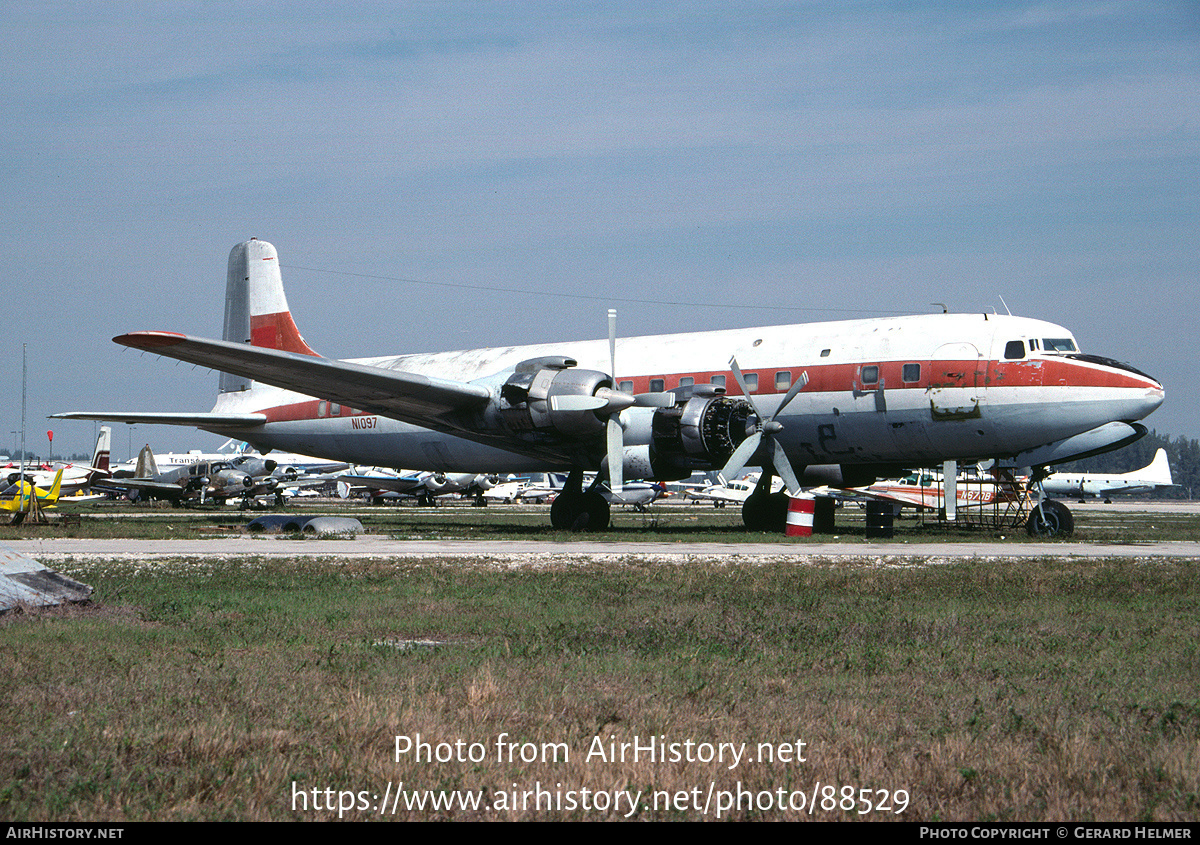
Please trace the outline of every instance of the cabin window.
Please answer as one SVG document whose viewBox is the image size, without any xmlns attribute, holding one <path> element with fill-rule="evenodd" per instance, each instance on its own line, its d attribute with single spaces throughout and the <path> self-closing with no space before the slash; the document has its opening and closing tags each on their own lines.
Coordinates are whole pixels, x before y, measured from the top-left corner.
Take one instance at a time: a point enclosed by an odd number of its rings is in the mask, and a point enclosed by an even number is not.
<svg viewBox="0 0 1200 845">
<path fill-rule="evenodd" d="M 337 404 L 330 404 L 330 416 L 340 416 L 341 412 L 341 406 Z"/>
<path fill-rule="evenodd" d="M 862 367 L 861 372 L 861 377 L 863 385 L 876 384 L 879 380 L 879 368 L 876 364 Z"/>
<path fill-rule="evenodd" d="M 921 365 L 918 363 L 905 363 L 902 369 L 902 380 L 906 383 L 915 383 L 920 381 L 921 375 Z"/>
<path fill-rule="evenodd" d="M 650 392 L 660 392 L 664 391 L 665 381 L 663 378 L 650 379 L 649 386 Z"/>
<path fill-rule="evenodd" d="M 618 388 L 621 391 L 627 393 L 632 393 L 634 388 L 633 387 L 633 380 L 624 380 L 619 383 Z"/>
<path fill-rule="evenodd" d="M 695 382 L 694 377 L 682 377 L 679 381 L 679 387 L 686 387 L 694 385 Z"/>
<path fill-rule="evenodd" d="M 829 357 L 831 353 L 831 349 L 827 348 L 820 351 L 820 357 L 824 358 Z"/>
<path fill-rule="evenodd" d="M 1014 340 L 1007 342 L 1003 356 L 1007 359 L 1017 360 L 1025 358 L 1025 346 L 1023 341 L 1019 340 Z"/>
<path fill-rule="evenodd" d="M 715 386 L 724 387 L 726 386 L 726 376 L 722 374 L 723 375 L 713 375 L 709 382 Z"/>
<path fill-rule="evenodd" d="M 743 373 L 746 387 L 748 393 L 753 393 L 758 391 L 758 373 Z"/>
<path fill-rule="evenodd" d="M 775 373 L 775 389 L 779 392 L 785 392 L 791 387 L 791 374 L 789 370 Z"/>
<path fill-rule="evenodd" d="M 1044 351 L 1050 352 L 1073 353 L 1078 351 L 1076 346 L 1073 340 L 1069 338 L 1047 338 L 1043 340 Z"/>
<path fill-rule="evenodd" d="M 328 401 L 323 400 L 318 403 L 317 416 L 320 418 L 327 416 L 328 410 Z"/>
</svg>

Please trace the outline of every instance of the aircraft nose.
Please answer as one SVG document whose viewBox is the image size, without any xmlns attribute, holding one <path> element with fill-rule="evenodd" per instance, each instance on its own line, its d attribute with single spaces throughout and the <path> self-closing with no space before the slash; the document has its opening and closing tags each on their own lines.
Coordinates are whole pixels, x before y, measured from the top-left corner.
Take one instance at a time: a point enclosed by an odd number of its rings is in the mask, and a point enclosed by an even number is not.
<svg viewBox="0 0 1200 845">
<path fill-rule="evenodd" d="M 1149 415 L 1161 405 L 1165 399 L 1165 389 L 1161 383 L 1154 381 L 1154 387 L 1147 389 L 1145 398 L 1146 408 L 1145 415 Z"/>
<path fill-rule="evenodd" d="M 1110 419 L 1133 421 L 1144 419 L 1161 406 L 1165 398 L 1165 389 L 1158 380 L 1131 366 L 1111 359 L 1088 355 L 1073 356 L 1086 367 L 1093 368 L 1090 374 L 1082 373 L 1081 385 L 1089 385 L 1104 389 L 1113 405 L 1110 410 L 1114 413 Z"/>
</svg>

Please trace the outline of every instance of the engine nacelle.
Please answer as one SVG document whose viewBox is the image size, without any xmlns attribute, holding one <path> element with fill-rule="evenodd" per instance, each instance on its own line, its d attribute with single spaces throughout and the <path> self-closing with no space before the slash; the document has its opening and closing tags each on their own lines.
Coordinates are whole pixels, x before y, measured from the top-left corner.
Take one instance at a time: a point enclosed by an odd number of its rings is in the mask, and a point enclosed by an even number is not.
<svg viewBox="0 0 1200 845">
<path fill-rule="evenodd" d="M 613 388 L 612 378 L 604 372 L 576 368 L 574 359 L 559 357 L 533 359 L 520 363 L 500 388 L 499 417 L 505 427 L 514 432 L 538 432 L 555 433 L 573 438 L 585 438 L 604 434 L 605 420 L 592 409 L 554 408 L 555 397 L 593 397 L 600 388 Z"/>
<path fill-rule="evenodd" d="M 631 408 L 620 415 L 624 430 L 624 477 L 666 481 L 688 477 L 695 470 L 719 469 L 726 463 L 739 444 L 755 429 L 757 418 L 747 400 L 724 396 L 720 388 L 700 386 L 675 405 L 667 408 Z"/>
<path fill-rule="evenodd" d="M 700 385 L 676 392 L 677 402 L 667 407 L 628 407 L 635 399 L 613 389 L 613 378 L 605 372 L 577 368 L 575 360 L 564 357 L 543 357 L 519 363 L 499 387 L 498 398 L 489 411 L 490 422 L 532 442 L 573 441 L 590 452 L 594 461 L 604 455 L 606 422 L 618 412 L 623 430 L 623 478 L 631 479 L 673 480 L 686 477 L 694 471 L 716 469 L 724 466 L 740 443 L 755 430 L 759 422 L 751 404 L 744 399 L 725 396 L 723 387 Z"/>
<path fill-rule="evenodd" d="M 653 419 L 652 444 L 660 459 L 669 461 L 680 471 L 689 474 L 698 469 L 714 469 L 724 466 L 739 444 L 755 429 L 757 418 L 751 405 L 745 400 L 705 391 L 694 393 L 690 399 L 671 408 L 659 409 Z"/>
</svg>

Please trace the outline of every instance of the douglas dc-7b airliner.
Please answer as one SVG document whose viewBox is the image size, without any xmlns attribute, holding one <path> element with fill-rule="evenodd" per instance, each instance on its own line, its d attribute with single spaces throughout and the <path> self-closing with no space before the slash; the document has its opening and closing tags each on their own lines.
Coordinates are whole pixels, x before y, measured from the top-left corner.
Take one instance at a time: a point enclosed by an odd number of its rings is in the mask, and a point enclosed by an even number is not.
<svg viewBox="0 0 1200 845">
<path fill-rule="evenodd" d="M 229 260 L 223 341 L 164 331 L 143 331 L 117 336 L 114 342 L 221 371 L 220 391 L 211 413 L 75 412 L 56 417 L 190 425 L 245 440 L 260 450 L 283 449 L 355 463 L 437 471 L 502 472 L 569 470 L 568 483 L 550 513 L 555 527 L 606 528 L 610 507 L 596 485 L 582 489 L 583 472 L 596 469 L 619 497 L 623 479 L 672 480 L 715 468 L 732 478 L 747 464 L 765 467 L 762 490 L 743 508 L 747 524 L 761 527 L 779 507 L 768 496 L 772 475 L 780 475 L 793 493 L 803 480 L 852 487 L 914 467 L 991 458 L 1037 468 L 1120 447 L 1146 433 L 1140 421 L 1163 403 L 1163 385 L 1127 365 L 1081 352 L 1069 330 L 1049 322 L 998 314 L 933 314 L 616 339 L 612 311 L 608 339 L 343 360 L 321 358 L 301 337 L 287 305 L 275 247 L 254 238 L 233 248 Z"/>
</svg>

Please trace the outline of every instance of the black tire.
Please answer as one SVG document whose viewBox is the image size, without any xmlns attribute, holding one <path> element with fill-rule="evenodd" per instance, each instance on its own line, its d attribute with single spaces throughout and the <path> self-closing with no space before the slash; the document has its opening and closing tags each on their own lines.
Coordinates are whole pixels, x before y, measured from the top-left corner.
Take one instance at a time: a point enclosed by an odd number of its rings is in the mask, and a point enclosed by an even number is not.
<svg viewBox="0 0 1200 845">
<path fill-rule="evenodd" d="M 1030 536 L 1043 539 L 1050 539 L 1067 537 L 1072 535 L 1074 526 L 1073 517 L 1069 509 L 1060 502 L 1052 500 L 1044 500 L 1040 506 L 1034 506 L 1026 525 L 1026 531 Z"/>
<path fill-rule="evenodd" d="M 766 494 L 755 492 L 748 497 L 742 508 L 743 522 L 748 530 L 775 533 L 783 533 L 786 527 L 788 503 L 788 495 L 784 492 Z"/>
<path fill-rule="evenodd" d="M 575 531 L 601 531 L 607 529 L 610 519 L 610 505 L 600 493 L 592 491 L 579 494 L 563 493 L 556 497 L 551 507 L 551 524 L 555 529 Z"/>
</svg>

